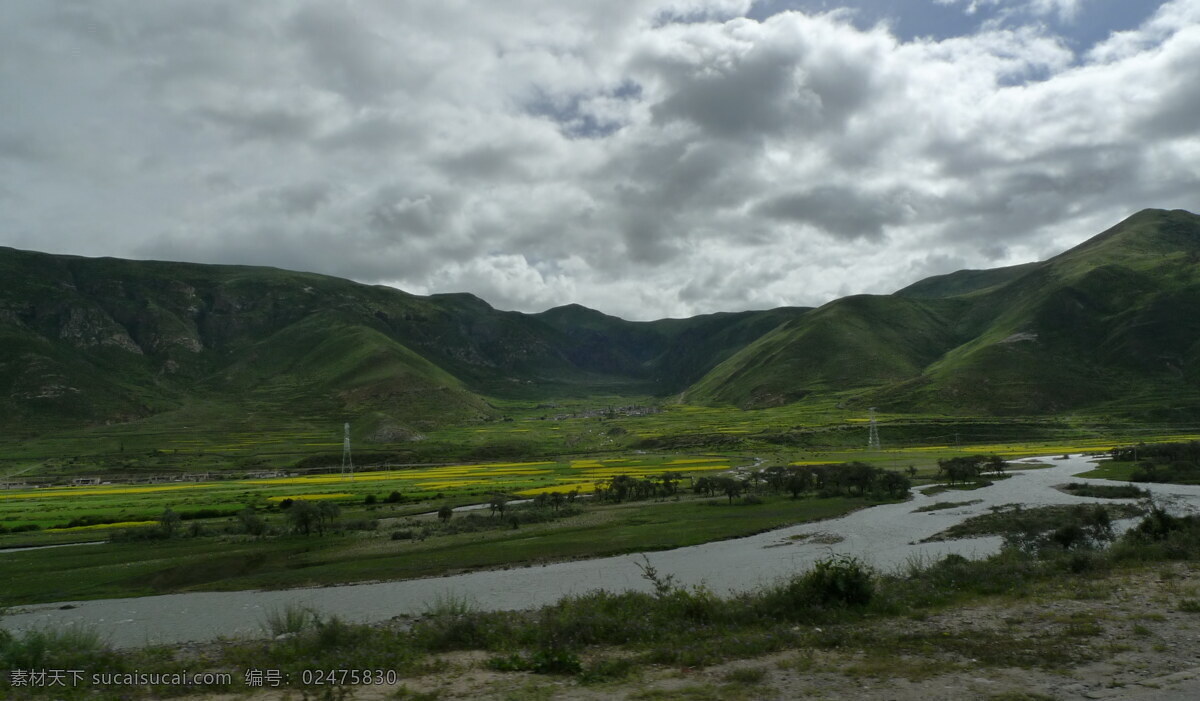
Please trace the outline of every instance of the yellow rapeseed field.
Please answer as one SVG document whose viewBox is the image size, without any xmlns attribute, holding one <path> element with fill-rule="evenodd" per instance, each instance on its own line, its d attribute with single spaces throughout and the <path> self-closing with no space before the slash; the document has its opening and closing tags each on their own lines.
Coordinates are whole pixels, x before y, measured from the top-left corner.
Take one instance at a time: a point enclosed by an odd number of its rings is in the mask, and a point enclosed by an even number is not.
<svg viewBox="0 0 1200 701">
<path fill-rule="evenodd" d="M 493 483 L 493 480 L 456 480 L 458 481 L 438 482 L 422 482 L 415 485 L 420 488 L 431 490 L 441 490 L 452 489 L 460 487 L 480 485 Z"/>
<path fill-rule="evenodd" d="M 595 491 L 597 485 L 593 482 L 580 482 L 578 483 L 566 483 L 542 487 L 533 488 L 521 490 L 514 493 L 520 496 L 535 496 L 545 493 L 550 494 L 555 492 L 566 494 L 574 489 L 578 489 L 580 493 L 590 493 Z"/>
<path fill-rule="evenodd" d="M 169 485 L 138 487 L 90 487 L 86 486 L 49 490 L 32 490 L 0 495 L 0 500 L 7 499 L 31 499 L 69 496 L 76 497 L 97 495 L 134 494 L 213 487 L 211 484 L 191 483 L 193 484 Z"/>
<path fill-rule="evenodd" d="M 349 493 L 328 493 L 326 494 L 308 494 L 286 495 L 267 497 L 268 501 L 280 502 L 286 499 L 291 499 L 295 501 L 302 500 L 317 500 L 338 499 L 356 496 Z"/>
<path fill-rule="evenodd" d="M 130 521 L 128 522 L 122 522 L 71 527 L 46 529 L 46 532 L 71 532 L 130 527 L 138 527 L 154 525 L 158 523 L 157 521 Z"/>
</svg>

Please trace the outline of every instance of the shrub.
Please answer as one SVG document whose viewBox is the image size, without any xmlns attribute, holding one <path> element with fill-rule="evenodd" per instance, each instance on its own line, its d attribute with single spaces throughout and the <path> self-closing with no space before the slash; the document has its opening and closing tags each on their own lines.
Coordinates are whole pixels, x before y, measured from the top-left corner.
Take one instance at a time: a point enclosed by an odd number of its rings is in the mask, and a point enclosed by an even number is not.
<svg viewBox="0 0 1200 701">
<path fill-rule="evenodd" d="M 603 659 L 595 661 L 585 667 L 578 673 L 579 682 L 586 684 L 602 683 L 627 677 L 633 669 L 634 664 L 632 660 L 625 658 L 618 658 L 614 659 Z"/>
<path fill-rule="evenodd" d="M 30 630 L 15 634 L 7 633 L 0 635 L 0 668 L 32 670 L 36 669 L 59 668 L 66 669 L 88 667 L 119 669 L 119 658 L 105 643 L 94 629 L 78 626 L 74 626 L 58 630 Z"/>
<path fill-rule="evenodd" d="M 248 534 L 256 536 L 260 536 L 266 533 L 267 529 L 267 524 L 255 511 L 253 507 L 247 506 L 238 513 L 237 517 L 243 531 Z"/>
<path fill-rule="evenodd" d="M 340 523 L 340 528 L 349 531 L 372 531 L 377 529 L 379 522 L 375 519 L 352 519 L 350 520 L 345 520 Z"/>
<path fill-rule="evenodd" d="M 262 623 L 263 629 L 273 637 L 284 635 L 293 635 L 309 629 L 315 626 L 318 620 L 317 614 L 313 609 L 295 604 L 287 604 L 281 609 L 273 609 L 267 612 L 266 616 Z"/>
<path fill-rule="evenodd" d="M 781 584 L 764 591 L 754 604 L 762 614 L 789 619 L 802 619 L 818 616 L 822 610 L 834 608 L 859 607 L 869 604 L 874 594 L 874 573 L 859 559 L 847 556 L 834 556 L 815 563 L 812 569 Z"/>
<path fill-rule="evenodd" d="M 874 592 L 873 572 L 858 558 L 846 556 L 836 556 L 816 562 L 812 569 L 800 579 L 801 586 L 810 599 L 825 605 L 861 606 L 869 603 Z"/>
<path fill-rule="evenodd" d="M 440 651 L 459 649 L 489 649 L 498 644 L 508 645 L 517 637 L 510 620 L 512 614 L 500 612 L 480 612 L 471 600 L 461 595 L 444 594 L 438 596 L 427 606 L 424 618 L 413 626 L 412 634 L 419 646 L 429 650 Z"/>
<path fill-rule="evenodd" d="M 1193 515 L 1178 517 L 1171 515 L 1156 505 L 1152 505 L 1149 512 L 1138 525 L 1128 531 L 1113 548 L 1112 557 L 1117 560 L 1180 560 L 1200 557 L 1200 517 Z"/>
</svg>

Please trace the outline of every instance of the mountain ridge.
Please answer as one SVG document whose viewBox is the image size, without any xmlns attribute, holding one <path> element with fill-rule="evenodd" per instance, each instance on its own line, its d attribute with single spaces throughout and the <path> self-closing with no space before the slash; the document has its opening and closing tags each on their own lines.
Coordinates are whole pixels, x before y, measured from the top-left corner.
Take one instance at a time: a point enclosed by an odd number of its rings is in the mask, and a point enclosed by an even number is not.
<svg viewBox="0 0 1200 701">
<path fill-rule="evenodd" d="M 208 399 L 263 411 L 303 410 L 324 416 L 371 415 L 377 423 L 415 430 L 496 418 L 495 398 L 642 394 L 755 409 L 851 391 L 848 401 L 894 410 L 1007 415 L 1055 413 L 1089 407 L 1107 411 L 1128 397 L 1188 395 L 1200 385 L 1200 324 L 1183 311 L 1200 307 L 1200 217 L 1181 210 L 1145 210 L 1047 261 L 982 271 L 962 271 L 918 281 L 890 295 L 854 295 L 817 307 L 717 313 L 682 319 L 629 321 L 572 303 L 533 314 L 499 310 L 467 292 L 418 296 L 393 288 L 274 268 L 64 256 L 0 247 L 0 408 L 7 426 L 32 424 L 83 425 L 136 420 Z M 1150 412 L 1194 411 L 1173 405 L 1143 408 Z"/>
</svg>

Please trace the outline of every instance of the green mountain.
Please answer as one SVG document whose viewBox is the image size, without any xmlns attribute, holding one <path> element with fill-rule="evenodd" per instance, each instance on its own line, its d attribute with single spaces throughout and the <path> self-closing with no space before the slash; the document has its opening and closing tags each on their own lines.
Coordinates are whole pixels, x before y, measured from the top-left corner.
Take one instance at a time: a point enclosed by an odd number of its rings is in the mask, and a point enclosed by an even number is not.
<svg viewBox="0 0 1200 701">
<path fill-rule="evenodd" d="M 401 435 L 440 425 L 485 419 L 499 414 L 484 397 L 561 396 L 601 392 L 676 393 L 745 344 L 803 310 L 774 310 L 651 322 L 629 322 L 573 305 L 533 315 L 500 311 L 470 294 L 452 294 L 418 297 L 389 287 L 364 285 L 325 276 L 264 268 L 82 258 L 0 249 L 0 426 L 31 426 L 125 422 L 203 402 L 226 406 L 233 412 L 338 417 L 370 416 L 374 426 Z"/>
<path fill-rule="evenodd" d="M 0 249 L 0 427 L 52 427 L 127 422 L 203 404 L 229 414 L 353 418 L 362 429 L 396 438 L 450 423 L 467 423 L 499 416 L 493 400 L 628 393 L 755 408 L 838 394 L 841 401 L 899 411 L 1010 414 L 1055 413 L 1080 409 L 1152 417 L 1196 416 L 1200 381 L 1200 217 L 1186 212 L 1149 210 L 1048 261 L 985 271 L 964 271 L 923 280 L 892 295 L 857 295 L 813 309 L 788 308 L 633 323 L 573 304 L 534 314 L 499 311 L 470 294 L 414 296 L 392 288 L 269 268 L 85 258 Z"/>
<path fill-rule="evenodd" d="M 791 401 L 817 390 L 865 388 L 857 402 L 902 411 L 944 411 L 1019 414 L 1054 413 L 1082 408 L 1163 418 L 1200 415 L 1196 402 L 1200 381 L 1200 217 L 1184 211 L 1146 210 L 1067 252 L 1043 262 L 989 271 L 965 271 L 924 280 L 888 296 L 859 296 L 837 300 L 772 331 L 715 368 L 692 388 L 689 398 L 752 407 Z"/>
</svg>

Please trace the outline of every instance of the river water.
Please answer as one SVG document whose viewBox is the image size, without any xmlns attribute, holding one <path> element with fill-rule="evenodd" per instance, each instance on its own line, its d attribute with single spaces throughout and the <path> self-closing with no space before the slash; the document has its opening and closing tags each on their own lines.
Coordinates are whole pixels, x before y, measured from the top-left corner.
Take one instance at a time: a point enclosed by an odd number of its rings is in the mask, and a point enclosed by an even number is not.
<svg viewBox="0 0 1200 701">
<path fill-rule="evenodd" d="M 596 590 L 652 590 L 641 574 L 642 555 L 614 557 L 415 580 L 276 591 L 206 592 L 134 598 L 55 603 L 15 608 L 0 623 L 11 630 L 78 625 L 94 627 L 118 648 L 160 643 L 202 642 L 224 637 L 262 637 L 266 615 L 290 605 L 299 605 L 355 622 L 376 622 L 403 615 L 419 615 L 439 596 L 465 597 L 486 610 L 522 609 L 551 603 L 565 596 Z M 1075 497 L 1053 488 L 1068 481 L 1106 483 L 1072 476 L 1093 467 L 1088 458 L 1077 454 L 1068 459 L 1017 460 L 1012 477 L 975 491 L 952 491 L 929 497 L 916 492 L 909 502 L 876 506 L 835 519 L 789 527 L 754 536 L 646 554 L 661 575 L 673 575 L 680 585 L 704 585 L 716 592 L 751 589 L 808 568 L 816 560 L 834 554 L 854 555 L 887 572 L 915 558 L 939 558 L 950 553 L 982 558 L 997 551 L 1002 541 L 997 536 L 928 544 L 919 541 L 994 506 L 1017 503 L 1031 506 L 1115 501 Z M 1177 513 L 1200 512 L 1200 486 L 1145 484 L 1158 501 Z M 980 499 L 980 504 L 923 513 L 913 511 L 929 503 Z M 1018 472 L 1021 461 L 1051 463 L 1051 468 Z"/>
</svg>

